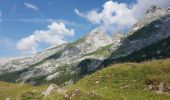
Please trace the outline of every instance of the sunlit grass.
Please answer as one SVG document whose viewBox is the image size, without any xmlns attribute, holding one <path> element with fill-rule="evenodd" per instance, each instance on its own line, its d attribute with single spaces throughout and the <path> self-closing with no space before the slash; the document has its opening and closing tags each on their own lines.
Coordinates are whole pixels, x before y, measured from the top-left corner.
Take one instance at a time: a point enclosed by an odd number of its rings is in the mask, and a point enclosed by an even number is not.
<svg viewBox="0 0 170 100">
<path fill-rule="evenodd" d="M 170 61 L 169 59 L 167 60 L 161 60 L 149 62 L 144 62 L 139 64 L 135 63 L 116 64 L 97 72 L 94 74 L 85 77 L 75 84 L 67 87 L 70 91 L 76 88 L 79 89 L 85 93 L 95 93 L 100 96 L 105 98 L 109 100 L 169 100 L 170 96 L 166 94 L 157 94 L 148 90 L 146 85 L 145 85 L 144 81 L 148 79 L 152 80 L 153 79 L 160 81 L 167 84 L 170 84 Z"/>
<path fill-rule="evenodd" d="M 69 91 L 74 91 L 75 89 L 79 89 L 80 93 L 75 96 L 72 97 L 72 100 L 170 100 L 170 95 L 166 93 L 160 94 L 155 93 L 154 91 L 150 91 L 148 90 L 146 85 L 145 84 L 145 80 L 157 80 L 168 85 L 170 85 L 170 59 L 166 59 L 168 60 L 155 60 L 150 62 L 134 63 L 129 63 L 117 64 L 109 66 L 91 75 L 89 75 L 80 80 L 74 84 L 67 86 L 66 89 L 69 93 Z M 14 98 L 18 100 L 64 100 L 64 96 L 60 94 L 56 91 L 54 91 L 47 97 L 45 97 L 41 94 L 48 86 L 49 85 L 33 86 L 26 84 L 22 85 L 14 84 L 10 83 L 0 82 L 0 99 L 4 100 L 8 97 L 10 98 Z"/>
<path fill-rule="evenodd" d="M 46 89 L 47 87 L 46 85 L 38 86 L 32 86 L 27 84 L 21 85 L 11 83 L 1 82 L 0 83 L 0 98 L 1 98 L 0 100 L 5 100 L 7 98 L 11 98 L 11 99 L 13 98 L 17 100 L 20 100 L 22 95 L 25 93 L 29 92 L 30 91 L 35 91 L 40 92 Z"/>
</svg>

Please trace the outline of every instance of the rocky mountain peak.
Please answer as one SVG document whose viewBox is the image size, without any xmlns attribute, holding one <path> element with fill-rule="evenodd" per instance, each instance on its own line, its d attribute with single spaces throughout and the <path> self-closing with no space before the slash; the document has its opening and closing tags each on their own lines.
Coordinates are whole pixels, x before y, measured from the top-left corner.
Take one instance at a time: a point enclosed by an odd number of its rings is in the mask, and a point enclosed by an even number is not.
<svg viewBox="0 0 170 100">
<path fill-rule="evenodd" d="M 170 14 L 170 10 L 161 8 L 156 6 L 153 6 L 149 8 L 143 18 L 133 25 L 129 33 L 129 35 L 133 34 L 136 30 L 137 31 L 143 27 L 146 26 L 152 22 L 156 20 L 161 19 L 161 18 L 166 16 Z"/>
<path fill-rule="evenodd" d="M 92 34 L 96 34 L 105 33 L 105 30 L 104 30 L 100 28 L 96 28 L 92 30 L 89 34 L 89 35 Z"/>
<path fill-rule="evenodd" d="M 105 34 L 104 30 L 100 29 L 95 29 L 93 30 L 84 37 L 83 38 L 83 42 L 78 44 L 77 46 L 82 52 L 86 54 L 87 53 L 93 52 L 94 51 L 99 48 L 107 45 L 112 44 L 113 41 L 111 36 L 109 36 L 106 32 Z"/>
<path fill-rule="evenodd" d="M 147 13 L 153 13 L 158 10 L 163 10 L 163 9 L 157 6 L 154 5 L 150 7 L 146 12 Z"/>
<path fill-rule="evenodd" d="M 93 43 L 97 42 L 98 44 L 98 42 L 107 43 L 111 43 L 112 41 L 111 37 L 106 33 L 105 32 L 104 30 L 100 29 L 95 29 L 91 31 L 86 37 L 86 42 L 88 43 L 95 42 Z"/>
<path fill-rule="evenodd" d="M 133 26 L 130 32 L 131 36 L 128 33 L 128 37 L 125 33 L 121 32 L 114 33 L 112 36 L 108 35 L 104 30 L 98 28 L 91 31 L 85 36 L 78 40 L 74 42 L 64 44 L 56 47 L 50 48 L 41 52 L 37 54 L 32 57 L 28 57 L 20 58 L 13 59 L 4 65 L 0 65 L 0 75 L 4 80 L 21 81 L 27 82 L 32 84 L 33 83 L 41 81 L 44 82 L 53 80 L 60 84 L 65 84 L 65 82 L 72 82 L 74 78 L 77 78 L 79 74 L 83 74 L 96 69 L 104 62 L 108 59 L 114 59 L 112 60 L 122 57 L 124 57 L 136 51 L 151 45 L 157 42 L 170 36 L 170 28 L 169 30 L 170 22 L 170 9 L 163 9 L 153 6 L 147 11 L 147 14 Z M 6 75 L 10 75 L 15 77 L 6 77 Z"/>
<path fill-rule="evenodd" d="M 126 33 L 120 31 L 113 34 L 113 40 L 117 39 L 121 39 L 126 37 Z"/>
</svg>

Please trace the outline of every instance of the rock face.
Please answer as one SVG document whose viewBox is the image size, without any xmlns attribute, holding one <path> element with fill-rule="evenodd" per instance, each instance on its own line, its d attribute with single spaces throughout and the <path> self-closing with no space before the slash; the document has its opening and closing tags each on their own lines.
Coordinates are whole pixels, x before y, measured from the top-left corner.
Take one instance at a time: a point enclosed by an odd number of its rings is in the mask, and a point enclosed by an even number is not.
<svg viewBox="0 0 170 100">
<path fill-rule="evenodd" d="M 72 76 L 79 73 L 80 68 L 76 68 L 76 67 L 81 61 L 85 59 L 90 58 L 90 56 L 86 56 L 86 54 L 96 51 L 97 49 L 102 47 L 108 45 L 112 44 L 113 41 L 112 38 L 101 30 L 95 29 L 88 34 L 84 37 L 76 41 L 71 43 L 63 44 L 63 45 L 48 49 L 35 55 L 31 57 L 16 58 L 8 62 L 4 65 L 0 67 L 0 78 L 4 79 L 4 74 L 10 74 L 18 71 L 21 73 L 17 76 L 16 81 L 23 81 L 28 82 L 34 84 L 38 81 L 50 81 L 54 79 L 59 79 L 64 77 L 67 79 L 63 79 L 63 81 L 58 83 L 66 82 L 67 81 L 71 81 L 72 78 L 67 77 Z M 94 66 L 93 68 L 93 66 L 95 62 L 88 65 L 91 66 L 88 70 L 93 70 L 98 67 Z M 66 74 L 65 76 L 61 75 Z"/>
<path fill-rule="evenodd" d="M 145 83 L 148 87 L 149 90 L 152 91 L 153 91 L 157 93 L 165 93 L 165 92 L 169 93 L 170 92 L 170 88 L 167 84 L 160 82 L 156 80 L 146 80 Z"/>
<path fill-rule="evenodd" d="M 34 85 L 40 83 L 49 82 L 53 82 L 59 85 L 64 84 L 70 84 L 80 78 L 80 76 L 84 75 L 97 69 L 108 59 L 112 59 L 112 61 L 118 58 L 127 56 L 136 51 L 151 45 L 157 42 L 166 38 L 170 37 L 170 9 L 163 9 L 152 6 L 147 12 L 143 19 L 142 19 L 134 25 L 130 31 L 127 35 L 125 33 L 119 32 L 111 36 L 107 35 L 103 30 L 97 29 L 93 30 L 85 36 L 80 39 L 76 41 L 71 43 L 67 43 L 56 47 L 50 48 L 30 57 L 25 57 L 13 59 L 7 62 L 6 64 L 0 65 L 0 80 L 8 81 L 11 79 L 7 76 L 12 76 L 12 80 L 22 82 L 26 82 L 30 83 Z"/>
<path fill-rule="evenodd" d="M 170 35 L 170 28 L 169 30 L 170 24 L 170 10 L 166 9 L 164 9 L 158 8 L 154 6 L 149 9 L 143 19 L 142 19 L 134 25 L 128 34 L 127 38 L 123 41 L 122 42 L 120 46 L 119 46 L 117 50 L 113 51 L 111 52 L 113 52 L 110 58 L 113 59 L 128 55 L 135 51 L 139 50 L 157 42 L 161 40 L 169 37 Z"/>
<path fill-rule="evenodd" d="M 116 50 L 117 48 L 118 50 L 118 48 L 122 43 L 121 42 L 127 37 L 126 33 L 120 32 L 118 32 L 114 34 L 112 38 L 113 40 L 113 44 L 111 48 L 111 50 L 112 52 Z"/>
<path fill-rule="evenodd" d="M 91 31 L 88 35 L 83 38 L 85 38 L 83 43 L 82 43 L 78 45 L 77 44 L 77 48 L 79 48 L 81 52 L 82 53 L 86 54 L 92 52 L 93 52 L 99 48 L 107 45 L 112 44 L 112 38 L 104 32 L 103 31 L 99 29 L 94 29 L 96 30 Z"/>
<path fill-rule="evenodd" d="M 152 6 L 152 7 L 148 9 L 144 17 L 135 24 L 134 24 L 129 33 L 129 35 L 133 34 L 134 32 L 149 24 L 150 23 L 163 17 L 169 15 L 170 11 L 169 9 L 164 9 L 154 6 Z"/>
<path fill-rule="evenodd" d="M 31 63 L 32 59 L 32 57 L 22 57 L 18 58 L 15 58 L 11 59 L 7 62 L 3 64 L 2 65 L 0 68 L 0 75 L 4 73 L 16 71 L 21 70 L 25 68 L 27 67 L 25 66 L 27 66 Z"/>
</svg>

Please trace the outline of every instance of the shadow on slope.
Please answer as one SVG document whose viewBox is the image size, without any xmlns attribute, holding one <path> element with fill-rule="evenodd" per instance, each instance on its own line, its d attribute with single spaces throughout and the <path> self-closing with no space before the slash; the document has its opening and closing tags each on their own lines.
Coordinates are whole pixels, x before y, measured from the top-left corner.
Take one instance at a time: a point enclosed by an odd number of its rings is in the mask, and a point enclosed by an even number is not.
<svg viewBox="0 0 170 100">
<path fill-rule="evenodd" d="M 158 42 L 148 46 L 140 50 L 138 50 L 126 56 L 117 58 L 118 59 L 112 59 L 112 56 L 110 56 L 110 58 L 105 60 L 102 64 L 101 66 L 106 66 L 110 65 L 114 63 L 130 62 L 139 62 L 155 59 L 162 59 L 169 58 L 170 56 L 170 37 L 167 38 L 159 41 Z"/>
</svg>

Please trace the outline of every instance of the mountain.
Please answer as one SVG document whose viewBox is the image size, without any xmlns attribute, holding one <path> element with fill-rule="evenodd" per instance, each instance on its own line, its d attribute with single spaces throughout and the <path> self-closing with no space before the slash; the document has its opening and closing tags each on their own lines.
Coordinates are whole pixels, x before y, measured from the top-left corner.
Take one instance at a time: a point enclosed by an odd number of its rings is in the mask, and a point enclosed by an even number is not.
<svg viewBox="0 0 170 100">
<path fill-rule="evenodd" d="M 167 49 L 169 48 L 169 43 L 168 41 L 170 37 L 170 28 L 169 30 L 170 24 L 170 9 L 162 9 L 154 6 L 147 10 L 145 17 L 135 24 L 129 32 L 127 38 L 126 38 L 122 41 L 120 46 L 117 47 L 117 49 L 112 51 L 112 53 L 108 59 L 106 59 L 102 65 L 102 66 L 106 66 L 113 63 L 124 61 L 132 61 L 134 59 L 133 61 L 140 61 L 137 59 L 141 59 L 140 62 L 141 61 L 148 60 L 148 59 L 142 56 L 146 56 L 148 55 L 150 59 L 154 59 L 155 57 L 154 55 L 150 55 L 151 54 L 155 52 L 159 52 L 159 50 L 163 52 L 165 51 L 165 44 Z M 143 50 L 143 54 L 138 54 L 136 53 L 139 52 Z M 134 56 L 136 56 L 138 55 L 138 58 L 134 58 Z M 167 42 L 167 46 L 166 44 Z M 149 49 L 147 48 L 151 48 Z M 130 58 L 131 56 L 132 58 Z M 143 57 L 143 59 L 140 58 L 142 58 Z M 151 49 L 152 48 L 152 51 Z M 129 59 L 126 59 L 127 58 Z"/>
<path fill-rule="evenodd" d="M 153 6 L 149 9 L 148 9 L 145 16 L 135 24 L 133 26 L 128 33 L 118 32 L 111 36 L 107 34 L 101 29 L 95 29 L 93 30 L 85 36 L 74 42 L 66 43 L 62 45 L 47 49 L 32 56 L 28 57 L 21 57 L 12 59 L 6 63 L 0 66 L 0 80 L 10 82 L 25 82 L 30 83 L 34 85 L 46 83 L 55 83 L 59 85 L 64 85 L 68 84 L 73 83 L 81 78 L 85 75 L 95 71 L 100 68 L 102 68 L 114 63 L 118 62 L 135 61 L 142 61 L 157 58 L 157 59 L 169 57 L 169 48 L 170 28 L 169 30 L 170 24 L 170 9 L 163 9 Z"/>
<path fill-rule="evenodd" d="M 119 56 L 124 56 L 129 54 L 135 51 L 150 45 L 159 41 L 160 40 L 164 39 L 170 36 L 169 32 L 170 32 L 169 28 L 170 24 L 170 10 L 163 9 L 159 8 L 156 8 L 154 5 L 152 8 L 147 11 L 146 15 L 138 22 L 134 25 L 128 34 L 128 37 L 123 41 L 121 46 L 117 49 L 119 50 L 114 51 L 111 56 L 112 56 L 112 58 Z"/>
<path fill-rule="evenodd" d="M 112 39 L 112 38 L 101 30 L 99 29 L 95 29 L 88 34 L 82 38 L 76 41 L 71 43 L 63 44 L 63 45 L 48 49 L 37 54 L 33 56 L 29 57 L 15 58 L 8 62 L 4 65 L 0 67 L 0 80 L 9 81 L 14 81 L 12 82 L 20 81 L 31 82 L 32 84 L 36 84 L 37 82 L 46 81 L 51 81 L 54 77 L 55 79 L 53 80 L 60 80 L 60 81 L 56 83 L 61 84 L 64 82 L 72 80 L 72 76 L 73 78 L 76 74 L 80 74 L 79 73 L 80 68 L 77 68 L 77 65 L 84 59 L 90 58 L 94 58 L 95 57 L 91 55 L 88 55 L 88 54 L 97 50 L 98 49 L 107 45 L 111 45 L 113 40 Z M 92 68 L 89 70 L 93 70 Z M 66 79 L 62 78 L 65 77 Z M 100 58 L 103 59 L 103 57 Z"/>
</svg>

